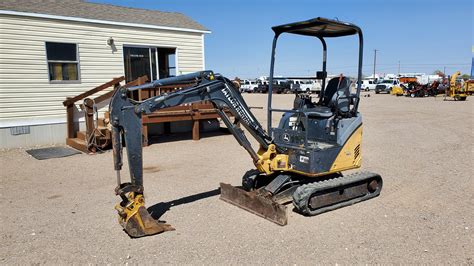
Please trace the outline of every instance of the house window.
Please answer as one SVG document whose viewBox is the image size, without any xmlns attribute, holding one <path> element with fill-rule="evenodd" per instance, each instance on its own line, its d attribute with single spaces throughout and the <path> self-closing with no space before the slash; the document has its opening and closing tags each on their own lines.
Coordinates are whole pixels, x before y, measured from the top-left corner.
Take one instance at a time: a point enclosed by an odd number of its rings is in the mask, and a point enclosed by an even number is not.
<svg viewBox="0 0 474 266">
<path fill-rule="evenodd" d="M 46 42 L 46 51 L 48 64 L 49 74 L 49 80 L 54 82 L 57 81 L 79 81 L 79 64 L 77 52 L 77 44 L 68 43 L 64 43 Z"/>
</svg>

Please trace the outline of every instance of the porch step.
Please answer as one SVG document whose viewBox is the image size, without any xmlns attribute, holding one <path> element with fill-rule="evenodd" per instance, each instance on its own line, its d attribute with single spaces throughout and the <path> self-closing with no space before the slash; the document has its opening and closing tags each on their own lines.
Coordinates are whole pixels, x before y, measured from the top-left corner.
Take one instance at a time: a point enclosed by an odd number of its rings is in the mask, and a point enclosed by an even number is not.
<svg viewBox="0 0 474 266">
<path fill-rule="evenodd" d="M 82 139 L 76 138 L 67 138 L 66 140 L 66 144 L 80 151 L 85 153 L 89 153 L 89 152 L 87 148 L 86 142 Z"/>
<path fill-rule="evenodd" d="M 110 140 L 111 138 L 111 133 L 106 126 L 98 126 L 98 131 L 99 129 L 100 133 L 98 132 L 95 133 L 96 137 L 98 137 L 105 140 Z M 78 131 L 77 134 L 77 138 L 84 140 L 86 140 L 86 132 L 84 131 Z"/>
<path fill-rule="evenodd" d="M 97 120 L 98 126 L 107 127 L 107 126 L 109 122 L 109 118 L 105 118 L 107 117 L 103 118 L 100 118 Z"/>
</svg>

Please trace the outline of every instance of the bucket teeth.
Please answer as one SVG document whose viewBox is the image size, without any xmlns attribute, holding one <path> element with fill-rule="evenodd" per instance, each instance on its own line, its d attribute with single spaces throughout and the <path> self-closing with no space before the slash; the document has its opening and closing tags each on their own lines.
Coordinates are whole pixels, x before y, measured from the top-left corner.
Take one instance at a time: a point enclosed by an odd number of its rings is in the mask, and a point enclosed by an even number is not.
<svg viewBox="0 0 474 266">
<path fill-rule="evenodd" d="M 259 194 L 258 191 L 254 191 L 248 192 L 242 189 L 231 186 L 230 184 L 220 183 L 221 193 L 220 199 L 243 209 L 262 217 L 279 225 L 283 226 L 287 224 L 287 219 L 286 206 L 279 204 L 268 197 Z"/>
</svg>

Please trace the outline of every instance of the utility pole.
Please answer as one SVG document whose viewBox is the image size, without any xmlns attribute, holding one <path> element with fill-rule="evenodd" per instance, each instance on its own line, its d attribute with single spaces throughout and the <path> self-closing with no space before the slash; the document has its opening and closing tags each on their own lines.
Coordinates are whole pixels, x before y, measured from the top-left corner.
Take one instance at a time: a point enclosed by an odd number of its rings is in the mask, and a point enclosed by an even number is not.
<svg viewBox="0 0 474 266">
<path fill-rule="evenodd" d="M 377 51 L 379 50 L 375 49 L 374 50 L 374 64 L 373 73 L 373 77 L 375 80 L 376 66 L 376 61 Z"/>
<path fill-rule="evenodd" d="M 446 67 L 444 65 L 443 69 L 443 73 L 446 77 Z"/>
<path fill-rule="evenodd" d="M 400 61 L 398 61 L 398 75 L 400 75 Z"/>
</svg>

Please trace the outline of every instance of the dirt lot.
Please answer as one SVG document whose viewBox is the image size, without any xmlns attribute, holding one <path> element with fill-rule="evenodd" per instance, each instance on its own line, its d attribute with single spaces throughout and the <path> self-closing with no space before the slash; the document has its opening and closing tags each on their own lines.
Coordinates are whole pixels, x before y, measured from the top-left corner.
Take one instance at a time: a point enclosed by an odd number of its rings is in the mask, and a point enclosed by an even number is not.
<svg viewBox="0 0 474 266">
<path fill-rule="evenodd" d="M 364 116 L 363 169 L 380 173 L 384 179 L 384 188 L 379 198 L 311 218 L 301 216 L 289 209 L 289 226 L 281 227 L 219 200 L 217 188 L 220 181 L 239 185 L 241 175 L 253 166 L 249 157 L 230 134 L 204 138 L 197 142 L 188 139 L 151 145 L 144 149 L 145 181 L 147 202 L 154 212 L 164 213 L 161 218 L 172 224 L 178 230 L 146 238 L 131 239 L 119 228 L 113 206 L 118 200 L 113 191 L 115 183 L 111 152 L 93 156 L 82 154 L 66 158 L 37 161 L 22 150 L 1 151 L 0 156 L 0 199 L 3 204 L 0 219 L 1 227 L 0 264 L 61 263 L 140 263 L 247 264 L 382 263 L 433 263 L 474 264 L 474 214 L 473 153 L 474 97 L 465 102 L 443 102 L 441 98 L 427 98 L 415 99 L 385 95 L 374 95 L 362 98 L 361 109 Z M 266 106 L 266 95 L 244 95 L 250 106 Z M 292 101 L 291 95 L 277 95 L 274 100 L 282 106 L 289 106 Z M 253 109 L 257 117 L 266 125 L 266 109 Z"/>
</svg>

